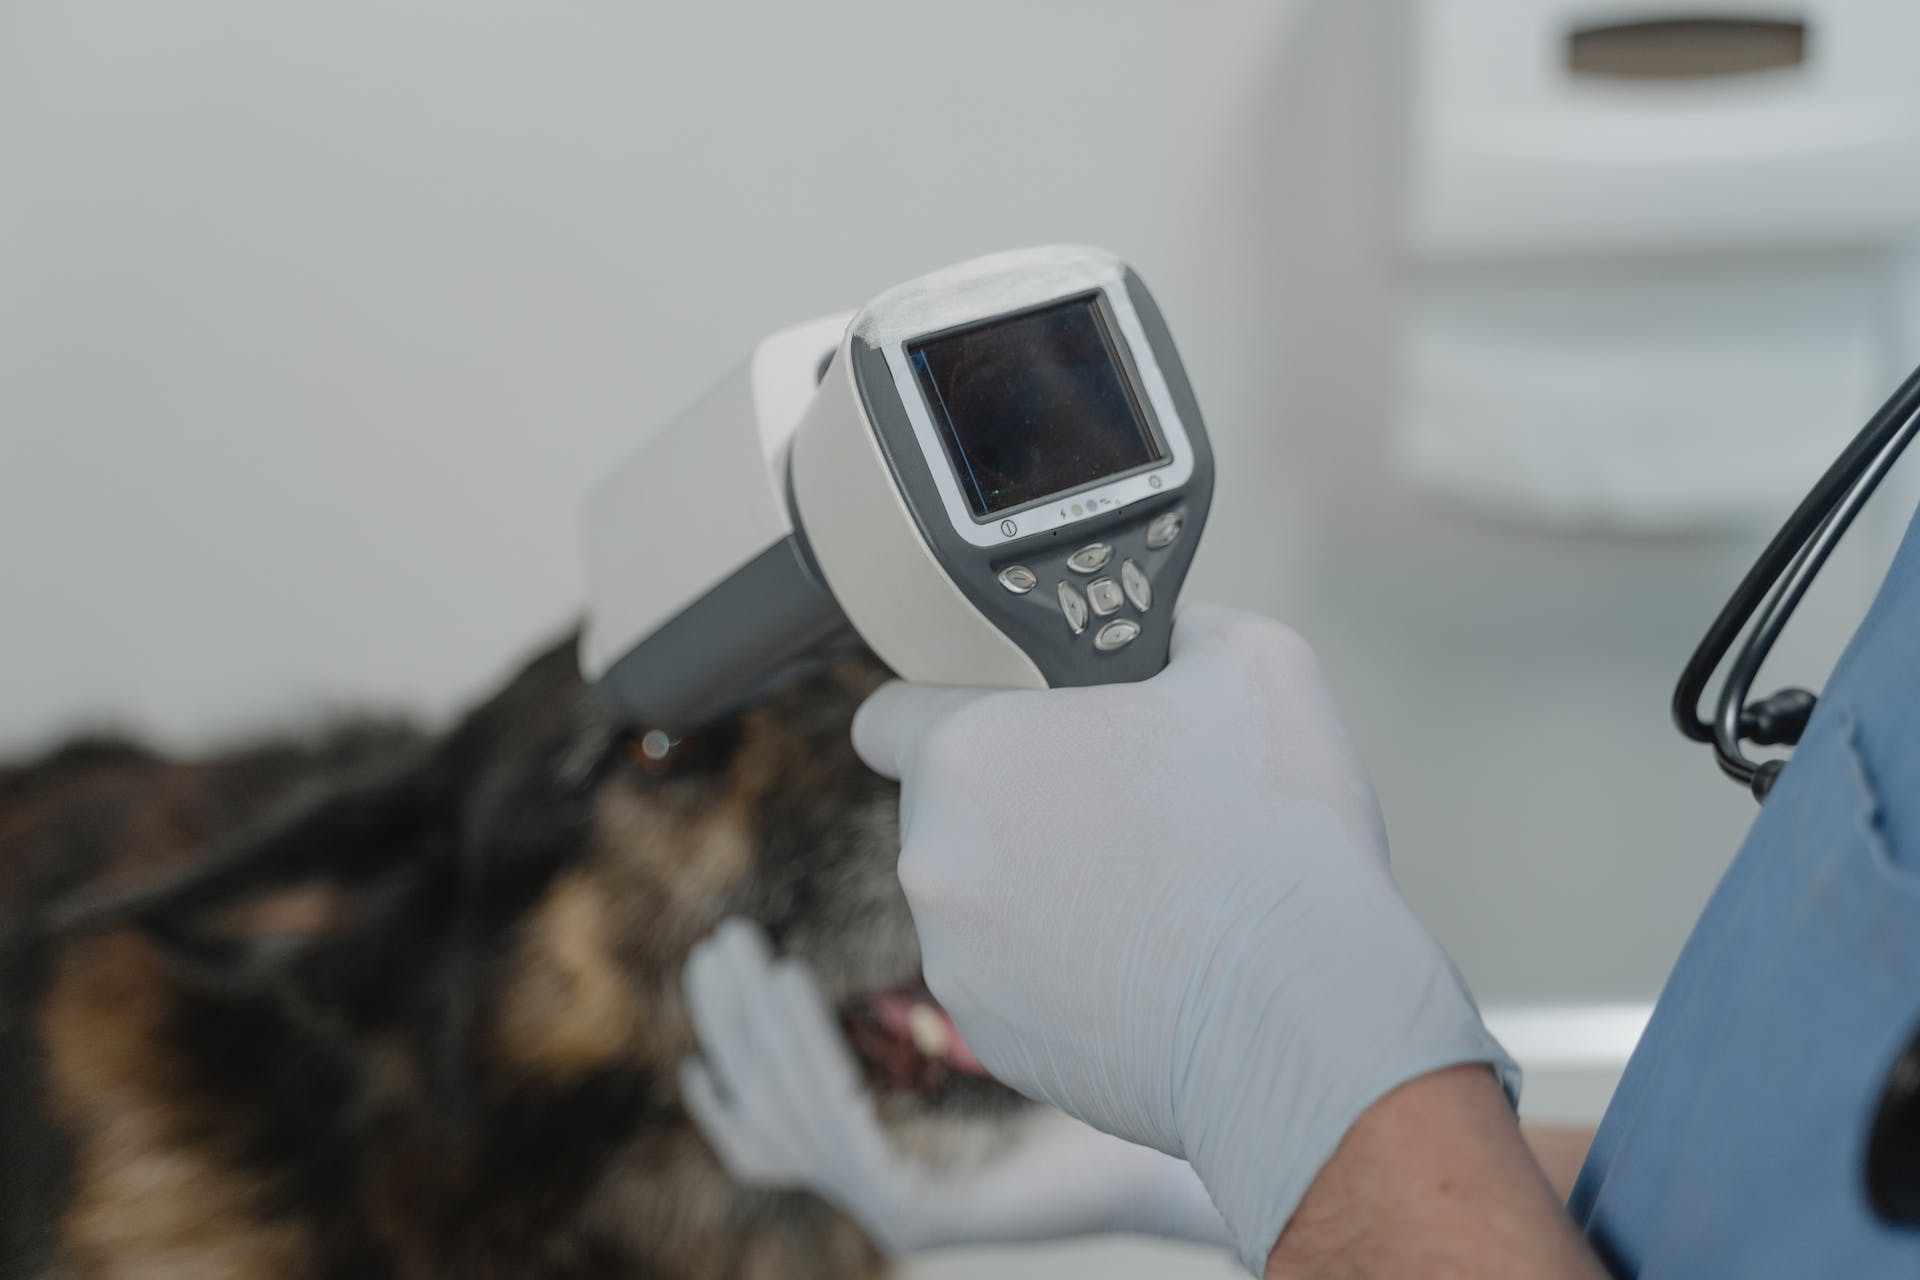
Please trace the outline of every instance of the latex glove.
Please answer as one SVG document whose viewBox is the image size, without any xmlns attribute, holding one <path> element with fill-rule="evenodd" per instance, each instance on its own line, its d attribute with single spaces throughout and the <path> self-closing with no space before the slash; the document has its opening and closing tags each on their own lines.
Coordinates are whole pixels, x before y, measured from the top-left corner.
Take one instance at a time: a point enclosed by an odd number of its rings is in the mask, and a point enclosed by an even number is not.
<svg viewBox="0 0 1920 1280">
<path fill-rule="evenodd" d="M 813 1191 L 852 1217 L 883 1247 L 898 1254 L 944 1246 L 1032 1241 L 1095 1233 L 1131 1231 L 1228 1245 L 1227 1232 L 1197 1178 L 1187 1164 L 1050 1112 L 1026 1129 L 1015 1149 L 976 1167 L 951 1173 L 932 1170 L 895 1149 L 882 1129 L 834 1018 L 807 969 L 794 960 L 773 960 L 758 929 L 736 918 L 693 950 L 685 985 L 703 1056 L 682 1064 L 683 1100 L 731 1176 L 750 1186 Z"/>
<path fill-rule="evenodd" d="M 1230 1227 L 1244 1261 L 1257 1272 L 1306 1189 L 1360 1113 L 1396 1085 L 1450 1064 L 1489 1062 L 1517 1098 L 1518 1070 L 1487 1032 L 1460 974 L 1400 897 L 1389 873 L 1385 828 L 1371 787 L 1314 654 L 1296 634 L 1267 618 L 1196 606 L 1176 620 L 1169 667 L 1147 682 L 1072 689 L 988 692 L 885 685 L 861 708 L 853 727 L 855 748 L 875 770 L 902 780 L 902 879 L 921 941 L 926 982 L 994 1076 L 1105 1130 L 1190 1160 Z"/>
</svg>

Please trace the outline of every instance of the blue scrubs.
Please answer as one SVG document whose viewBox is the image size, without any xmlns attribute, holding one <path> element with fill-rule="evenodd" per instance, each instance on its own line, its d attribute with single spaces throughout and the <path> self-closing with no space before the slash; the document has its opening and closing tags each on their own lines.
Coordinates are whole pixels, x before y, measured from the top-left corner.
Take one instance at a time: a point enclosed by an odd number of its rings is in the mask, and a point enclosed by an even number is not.
<svg viewBox="0 0 1920 1280">
<path fill-rule="evenodd" d="M 1865 1192 L 1865 1155 L 1873 1116 L 1891 1067 L 1920 1024 L 1920 519 L 1915 520 L 1875 604 L 1821 695 L 1815 716 L 1683 952 L 1602 1124 L 1569 1206 L 1611 1271 L 1622 1277 L 1920 1277 L 1920 1229 L 1890 1227 L 1873 1216 Z"/>
</svg>

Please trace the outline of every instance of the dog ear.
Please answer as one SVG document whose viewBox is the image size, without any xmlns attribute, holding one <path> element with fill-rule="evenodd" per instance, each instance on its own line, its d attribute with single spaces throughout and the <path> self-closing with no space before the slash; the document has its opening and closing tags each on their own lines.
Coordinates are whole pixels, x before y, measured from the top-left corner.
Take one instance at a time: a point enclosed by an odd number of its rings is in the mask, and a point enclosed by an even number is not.
<svg viewBox="0 0 1920 1280">
<path fill-rule="evenodd" d="M 447 913 L 457 869 L 447 821 L 447 782 L 431 754 L 395 762 L 294 798 L 267 818 L 222 843 L 186 873 L 161 883 L 71 902 L 55 913 L 53 925 L 64 933 L 127 923 L 139 928 L 184 972 L 205 986 L 252 995 L 270 993 L 314 1010 L 371 1015 L 383 998 L 390 1000 L 406 954 L 427 945 Z"/>
</svg>

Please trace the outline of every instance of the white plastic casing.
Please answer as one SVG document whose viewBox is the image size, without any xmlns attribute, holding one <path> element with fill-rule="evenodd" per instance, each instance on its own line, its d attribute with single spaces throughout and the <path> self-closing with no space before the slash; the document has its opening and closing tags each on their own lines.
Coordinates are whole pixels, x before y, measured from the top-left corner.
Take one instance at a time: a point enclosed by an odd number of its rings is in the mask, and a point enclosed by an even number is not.
<svg viewBox="0 0 1920 1280">
<path fill-rule="evenodd" d="M 793 497 L 816 560 L 836 600 L 862 638 L 903 678 L 920 683 L 1042 689 L 1047 684 L 1035 662 L 968 601 L 924 542 L 861 406 L 853 374 L 849 334 L 796 434 L 792 455 Z"/>
<path fill-rule="evenodd" d="M 626 653 L 714 586 L 793 534 L 785 477 L 786 450 L 802 414 L 814 397 L 821 361 L 834 350 L 853 313 L 839 313 L 792 327 L 763 339 L 747 359 L 689 409 L 648 436 L 589 496 L 586 513 L 588 600 L 580 651 L 583 675 L 596 682 Z"/>
<path fill-rule="evenodd" d="M 1417 7 L 1411 234 L 1416 254 L 1444 258 L 1874 245 L 1909 237 L 1920 220 L 1920 82 L 1913 74 L 1913 51 L 1920 46 L 1920 4 L 1824 0 L 1421 0 Z M 1579 75 L 1569 63 L 1573 33 L 1616 23 L 1715 18 L 1798 22 L 1806 29 L 1804 59 L 1799 65 L 1739 74 L 1681 77 Z"/>
<path fill-rule="evenodd" d="M 1772 526 L 1913 360 L 1893 322 L 1901 307 L 1893 265 L 1920 237 L 1920 90 L 1910 65 L 1920 41 L 1920 4 L 1809 0 L 1415 0 L 1405 239 L 1408 295 L 1399 348 L 1399 403 L 1389 455 L 1400 478 L 1453 509 L 1572 531 L 1669 535 Z M 1778 63 L 1744 71 L 1738 46 L 1768 23 L 1783 24 Z M 1582 41 L 1617 38 L 1623 60 L 1602 68 L 1579 55 Z"/>
</svg>

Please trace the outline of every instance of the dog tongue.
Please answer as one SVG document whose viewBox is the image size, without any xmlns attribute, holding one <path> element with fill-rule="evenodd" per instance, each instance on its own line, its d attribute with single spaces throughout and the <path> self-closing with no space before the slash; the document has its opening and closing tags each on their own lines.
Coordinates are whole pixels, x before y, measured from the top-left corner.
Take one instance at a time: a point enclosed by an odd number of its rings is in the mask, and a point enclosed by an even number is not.
<svg viewBox="0 0 1920 1280">
<path fill-rule="evenodd" d="M 946 1011 L 923 992 L 902 991 L 877 996 L 870 1002 L 869 1011 L 891 1034 L 912 1044 L 921 1055 L 959 1072 L 983 1077 L 989 1074 L 966 1044 Z"/>
</svg>

